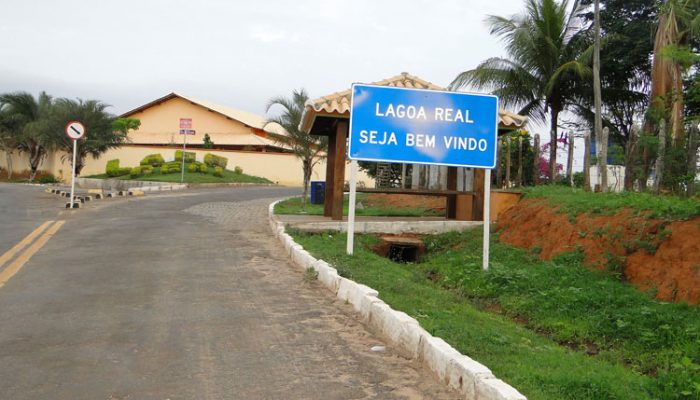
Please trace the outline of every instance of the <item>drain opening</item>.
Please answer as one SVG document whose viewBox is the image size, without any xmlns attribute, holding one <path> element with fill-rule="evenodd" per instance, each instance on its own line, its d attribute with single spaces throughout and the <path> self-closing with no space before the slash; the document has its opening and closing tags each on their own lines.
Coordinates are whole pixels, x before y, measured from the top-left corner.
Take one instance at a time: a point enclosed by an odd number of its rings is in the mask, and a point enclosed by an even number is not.
<svg viewBox="0 0 700 400">
<path fill-rule="evenodd" d="M 416 245 L 396 244 L 390 244 L 388 258 L 395 262 L 403 263 L 416 262 L 418 254 L 418 248 Z"/>
</svg>

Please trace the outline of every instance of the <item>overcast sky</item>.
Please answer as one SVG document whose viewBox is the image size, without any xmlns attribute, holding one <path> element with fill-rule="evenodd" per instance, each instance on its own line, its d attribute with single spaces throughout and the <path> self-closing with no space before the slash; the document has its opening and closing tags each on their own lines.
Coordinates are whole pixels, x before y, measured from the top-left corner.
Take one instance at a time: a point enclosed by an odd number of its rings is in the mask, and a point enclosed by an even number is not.
<svg viewBox="0 0 700 400">
<path fill-rule="evenodd" d="M 173 91 L 263 115 L 266 102 L 271 96 L 288 95 L 295 88 L 305 87 L 313 98 L 349 88 L 351 83 L 377 81 L 405 71 L 444 87 L 461 71 L 473 68 L 483 59 L 504 54 L 502 45 L 489 34 L 483 19 L 489 14 L 509 16 L 523 9 L 524 0 L 428 0 L 378 1 L 298 0 L 294 1 L 152 0 L 89 1 L 71 0 L 0 0 L 0 92 L 26 90 L 35 94 L 43 90 L 57 97 L 74 97 L 98 99 L 112 105 L 112 113 L 120 114 Z"/>
</svg>

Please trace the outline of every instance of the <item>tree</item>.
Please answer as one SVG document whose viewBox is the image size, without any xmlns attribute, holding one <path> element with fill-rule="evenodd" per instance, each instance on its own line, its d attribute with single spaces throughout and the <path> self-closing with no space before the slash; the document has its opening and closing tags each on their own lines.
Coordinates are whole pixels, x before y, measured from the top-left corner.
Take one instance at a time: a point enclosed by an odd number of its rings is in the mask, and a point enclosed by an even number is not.
<svg viewBox="0 0 700 400">
<path fill-rule="evenodd" d="M 211 139 L 208 133 L 205 133 L 203 140 L 202 148 L 208 149 L 212 149 L 214 146 L 214 144 Z"/>
<path fill-rule="evenodd" d="M 598 169 L 600 177 L 600 187 L 602 192 L 608 192 L 607 177 L 607 137 L 604 139 L 602 119 L 602 103 L 601 92 L 600 69 L 601 26 L 600 23 L 600 0 L 594 0 L 594 43 L 593 66 L 593 82 L 594 104 L 594 122 L 595 134 L 599 144 L 600 151 L 598 155 Z"/>
<path fill-rule="evenodd" d="M 303 201 L 304 205 L 308 194 L 308 186 L 314 166 L 323 159 L 328 146 L 328 137 L 313 136 L 300 131 L 299 127 L 306 103 L 310 97 L 303 88 L 299 90 L 293 90 L 291 98 L 274 97 L 268 101 L 266 109 L 267 114 L 274 108 L 280 108 L 281 112 L 276 116 L 268 117 L 264 127 L 274 124 L 278 124 L 285 130 L 287 134 L 273 133 L 268 133 L 274 141 L 287 147 L 302 161 L 303 179 Z"/>
<path fill-rule="evenodd" d="M 526 13 L 509 18 L 489 16 L 487 20 L 491 33 L 499 37 L 505 42 L 508 58 L 491 58 L 478 65 L 476 69 L 460 73 L 450 85 L 451 90 L 470 85 L 478 89 L 490 88 L 499 97 L 503 106 L 512 106 L 521 107 L 519 113 L 527 115 L 535 121 L 543 122 L 549 112 L 550 124 L 550 140 L 554 145 L 557 141 L 557 131 L 560 113 L 576 103 L 576 80 L 590 75 L 590 67 L 587 65 L 591 55 L 591 49 L 587 49 L 575 26 L 575 18 L 576 2 L 572 13 L 568 12 L 569 2 L 558 3 L 554 0 L 526 0 Z M 557 170 L 556 155 L 556 146 L 550 146 L 550 182 L 555 182 Z"/>
<path fill-rule="evenodd" d="M 652 115 L 661 115 L 670 110 L 669 124 L 673 145 L 684 134 L 683 116 L 684 118 L 682 63 L 671 53 L 683 53 L 692 37 L 700 32 L 700 1 L 694 0 L 666 0 L 660 10 L 658 25 L 655 36 L 653 51 L 654 55 L 651 74 L 651 85 L 650 104 L 652 111 Z M 651 126 L 647 122 L 647 131 L 651 130 Z"/>
<path fill-rule="evenodd" d="M 73 120 L 82 122 L 86 129 L 86 135 L 78 141 L 75 171 L 78 176 L 85 163 L 85 159 L 88 155 L 96 159 L 109 150 L 120 146 L 128 140 L 128 131 L 140 127 L 140 121 L 136 119 L 130 119 L 116 118 L 105 110 L 110 106 L 98 100 L 75 100 L 62 98 L 55 101 L 54 125 L 62 128 L 69 121 Z M 68 154 L 72 154 L 72 140 L 62 133 L 56 143 L 58 149 L 62 150 Z"/>
<path fill-rule="evenodd" d="M 18 124 L 13 115 L 9 112 L 8 107 L 4 104 L 0 102 L 0 149 L 6 154 L 7 178 L 12 179 L 13 169 L 13 163 L 12 156 L 19 148 L 19 137 Z"/>
<path fill-rule="evenodd" d="M 18 141 L 18 149 L 29 154 L 30 174 L 29 181 L 33 180 L 42 161 L 47 152 L 54 147 L 57 137 L 57 133 L 53 118 L 54 104 L 53 98 L 42 91 L 36 99 L 30 94 L 26 92 L 17 92 L 0 95 L 0 102 L 11 116 L 12 120 L 17 124 L 14 129 L 16 129 Z"/>
</svg>

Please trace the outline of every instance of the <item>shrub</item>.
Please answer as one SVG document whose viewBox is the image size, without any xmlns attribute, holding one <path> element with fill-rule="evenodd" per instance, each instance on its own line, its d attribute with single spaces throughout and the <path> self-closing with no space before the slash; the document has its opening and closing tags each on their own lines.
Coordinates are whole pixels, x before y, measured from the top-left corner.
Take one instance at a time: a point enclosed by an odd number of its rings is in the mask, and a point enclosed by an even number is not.
<svg viewBox="0 0 700 400">
<path fill-rule="evenodd" d="M 147 156 L 140 162 L 141 167 L 142 166 L 149 165 L 153 167 L 158 167 L 165 163 L 163 156 L 160 154 L 151 154 Z"/>
<path fill-rule="evenodd" d="M 131 177 L 134 178 L 146 175 L 151 175 L 153 171 L 153 167 L 149 165 L 143 165 L 132 168 L 130 172 Z"/>
<path fill-rule="evenodd" d="M 199 165 L 199 172 L 205 174 L 209 172 L 209 168 L 207 164 L 202 163 L 202 164 Z"/>
<path fill-rule="evenodd" d="M 226 168 L 228 160 L 226 157 L 222 157 L 209 153 L 207 153 L 204 157 L 204 163 L 211 167 L 215 167 L 218 166 L 224 169 Z"/>
<path fill-rule="evenodd" d="M 218 177 L 222 177 L 224 169 L 218 166 L 217 165 L 214 169 L 213 175 Z"/>
<path fill-rule="evenodd" d="M 116 177 L 125 175 L 130 174 L 131 168 L 126 167 L 122 168 L 119 167 L 119 159 L 115 159 L 113 160 L 109 160 L 106 165 L 106 174 L 110 177 Z"/>
<path fill-rule="evenodd" d="M 194 152 L 185 152 L 185 162 L 186 164 L 195 162 L 196 160 L 196 153 Z M 184 153 L 180 150 L 175 151 L 175 161 L 180 162 L 182 162 L 182 153 Z"/>
<path fill-rule="evenodd" d="M 58 183 L 60 182 L 56 177 L 51 174 L 47 174 L 47 175 L 40 177 L 38 181 L 39 183 L 44 184 Z"/>
<path fill-rule="evenodd" d="M 170 173 L 181 172 L 181 162 L 170 162 L 163 164 L 161 167 L 161 174 L 166 174 Z"/>
<path fill-rule="evenodd" d="M 198 171 L 198 165 L 194 163 L 192 163 L 187 165 L 187 171 L 191 173 L 194 173 Z"/>
<path fill-rule="evenodd" d="M 238 174 L 240 174 L 238 175 L 243 174 L 243 170 L 240 166 L 236 166 L 234 169 L 234 173 Z"/>
</svg>

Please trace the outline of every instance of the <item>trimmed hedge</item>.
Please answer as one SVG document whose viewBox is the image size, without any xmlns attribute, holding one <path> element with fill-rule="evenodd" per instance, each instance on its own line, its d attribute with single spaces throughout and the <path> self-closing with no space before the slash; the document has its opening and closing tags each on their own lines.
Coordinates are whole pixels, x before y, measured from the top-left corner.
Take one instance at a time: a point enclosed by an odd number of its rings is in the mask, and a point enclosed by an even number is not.
<svg viewBox="0 0 700 400">
<path fill-rule="evenodd" d="M 143 166 L 149 165 L 153 167 L 158 167 L 164 164 L 166 162 L 161 154 L 151 154 L 147 156 L 142 160 L 141 159 L 140 165 Z"/>
<path fill-rule="evenodd" d="M 207 174 L 209 172 L 209 168 L 207 164 L 202 163 L 202 164 L 199 165 L 199 172 L 202 173 Z"/>
<path fill-rule="evenodd" d="M 214 169 L 213 175 L 217 177 L 222 177 L 224 169 L 218 166 L 217 165 Z"/>
<path fill-rule="evenodd" d="M 236 166 L 234 169 L 234 173 L 238 174 L 240 174 L 238 175 L 243 174 L 243 170 L 240 166 Z"/>
<path fill-rule="evenodd" d="M 197 164 L 193 163 L 189 164 L 187 164 L 187 171 L 191 173 L 193 173 L 198 172 L 199 168 L 199 167 Z"/>
<path fill-rule="evenodd" d="M 108 161 L 106 165 L 106 174 L 110 177 L 117 177 L 126 175 L 131 173 L 131 168 L 126 167 L 124 168 L 120 168 L 119 165 L 120 162 L 119 159 L 114 159 Z"/>
<path fill-rule="evenodd" d="M 196 160 L 196 153 L 194 152 L 185 152 L 185 162 L 186 164 L 195 162 Z M 176 150 L 175 155 L 175 161 L 177 161 L 182 162 L 182 150 Z"/>
<path fill-rule="evenodd" d="M 130 173 L 132 178 L 134 178 L 147 175 L 151 175 L 153 172 L 153 167 L 149 165 L 143 165 L 132 168 Z"/>
<path fill-rule="evenodd" d="M 217 166 L 223 168 L 221 169 L 225 169 L 227 165 L 228 160 L 226 157 L 222 157 L 209 153 L 207 153 L 204 157 L 204 163 L 208 165 L 210 167 L 215 167 Z"/>
<path fill-rule="evenodd" d="M 166 174 L 170 173 L 181 172 L 181 162 L 182 161 L 178 162 L 172 161 L 174 162 L 169 162 L 162 165 L 161 168 L 161 174 Z"/>
</svg>

